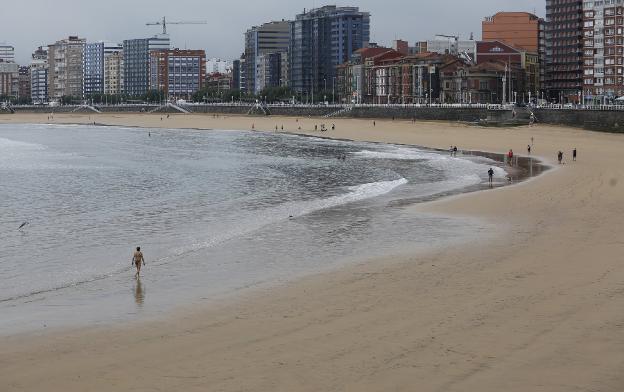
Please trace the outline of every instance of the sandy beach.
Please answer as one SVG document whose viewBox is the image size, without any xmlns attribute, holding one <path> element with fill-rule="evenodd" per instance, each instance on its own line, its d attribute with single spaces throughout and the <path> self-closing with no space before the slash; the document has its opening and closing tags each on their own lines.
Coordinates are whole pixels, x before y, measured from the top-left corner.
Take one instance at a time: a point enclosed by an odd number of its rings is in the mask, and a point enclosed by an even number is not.
<svg viewBox="0 0 624 392">
<path fill-rule="evenodd" d="M 415 206 L 417 210 L 480 218 L 503 225 L 499 234 L 460 248 L 449 248 L 403 258 L 389 257 L 365 262 L 328 274 L 315 275 L 270 289 L 257 290 L 217 307 L 180 311 L 163 320 L 105 328 L 95 328 L 0 338 L 0 391 L 14 391 L 252 391 L 623 391 L 624 387 L 624 282 L 622 219 L 624 212 L 624 171 L 621 164 L 624 136 L 549 126 L 503 129 L 434 122 L 371 120 L 192 115 L 128 114 L 55 114 L 50 121 L 47 114 L 0 115 L 0 123 L 88 123 L 148 127 L 249 130 L 281 131 L 346 139 L 410 144 L 446 149 L 452 144 L 464 149 L 504 153 L 511 149 L 522 155 L 533 137 L 533 154 L 555 167 L 544 175 L 514 186 L 452 197 Z M 558 150 L 565 151 L 565 165 L 555 164 Z M 313 128 L 322 124 L 337 129 L 321 133 Z M 579 161 L 571 162 L 571 149 L 578 148 Z"/>
</svg>

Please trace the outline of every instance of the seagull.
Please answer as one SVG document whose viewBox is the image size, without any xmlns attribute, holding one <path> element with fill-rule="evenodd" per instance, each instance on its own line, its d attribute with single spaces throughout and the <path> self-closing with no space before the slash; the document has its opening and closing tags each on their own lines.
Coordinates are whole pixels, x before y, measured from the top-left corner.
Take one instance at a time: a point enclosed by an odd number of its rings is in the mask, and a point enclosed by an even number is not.
<svg viewBox="0 0 624 392">
<path fill-rule="evenodd" d="M 29 222 L 25 222 L 23 223 L 19 226 L 18 230 L 20 230 L 29 224 Z"/>
</svg>

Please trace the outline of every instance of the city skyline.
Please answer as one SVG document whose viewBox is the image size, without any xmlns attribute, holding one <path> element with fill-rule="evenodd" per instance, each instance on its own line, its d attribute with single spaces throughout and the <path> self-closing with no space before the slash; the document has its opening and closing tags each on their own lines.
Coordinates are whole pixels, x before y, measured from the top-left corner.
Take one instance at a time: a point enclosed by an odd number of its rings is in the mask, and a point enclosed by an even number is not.
<svg viewBox="0 0 624 392">
<path fill-rule="evenodd" d="M 249 27 L 274 20 L 292 20 L 296 14 L 308 9 L 325 5 L 354 6 L 371 13 L 371 41 L 388 46 L 393 39 L 404 39 L 411 43 L 415 41 L 430 38 L 437 34 L 458 34 L 466 39 L 473 32 L 476 39 L 481 38 L 481 19 L 500 11 L 517 11 L 534 12 L 539 16 L 544 16 L 544 0 L 525 0 L 521 2 L 510 0 L 485 0 L 466 8 L 464 2 L 456 0 L 426 4 L 417 4 L 404 1 L 377 2 L 372 0 L 328 2 L 275 0 L 270 2 L 245 4 L 246 12 L 241 14 L 236 3 L 209 5 L 199 0 L 186 0 L 181 4 L 162 1 L 135 0 L 131 9 L 124 7 L 125 3 L 119 0 L 111 0 L 105 3 L 75 5 L 75 0 L 58 0 L 52 10 L 44 0 L 35 0 L 28 3 L 16 3 L 11 6 L 11 12 L 0 14 L 0 41 L 15 46 L 16 61 L 21 64 L 28 64 L 31 54 L 38 46 L 47 45 L 70 35 L 78 35 L 92 42 L 101 40 L 121 43 L 125 39 L 146 38 L 160 32 L 160 26 L 146 26 L 146 22 L 155 22 L 166 16 L 170 21 L 207 20 L 207 25 L 172 26 L 168 28 L 174 48 L 204 48 L 208 56 L 231 60 L 239 56 L 244 50 L 244 33 Z M 430 15 L 442 15 L 446 26 L 442 26 L 439 19 Z M 448 12 L 462 6 L 461 12 Z"/>
</svg>

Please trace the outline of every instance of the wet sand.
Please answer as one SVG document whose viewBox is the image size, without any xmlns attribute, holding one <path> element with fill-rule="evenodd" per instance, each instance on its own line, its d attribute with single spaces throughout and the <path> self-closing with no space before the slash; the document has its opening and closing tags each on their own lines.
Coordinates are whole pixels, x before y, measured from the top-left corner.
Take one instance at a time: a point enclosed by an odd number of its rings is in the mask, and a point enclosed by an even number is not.
<svg viewBox="0 0 624 392">
<path fill-rule="evenodd" d="M 241 129 L 273 130 L 276 124 L 294 132 L 348 139 L 411 144 L 443 149 L 456 144 L 460 149 L 521 154 L 534 136 L 534 155 L 555 167 L 543 175 L 513 186 L 456 196 L 413 206 L 414 210 L 480 218 L 500 225 L 499 234 L 460 248 L 449 248 L 402 258 L 388 257 L 369 261 L 328 274 L 315 275 L 268 290 L 259 290 L 222 305 L 203 309 L 182 309 L 166 320 L 109 328 L 58 332 L 37 336 L 0 338 L 0 385 L 7 391 L 163 390 L 276 391 L 591 391 L 624 391 L 624 274 L 621 218 L 624 214 L 624 170 L 621 165 L 624 136 L 556 127 L 497 129 L 442 123 L 412 123 L 408 121 L 356 120 L 228 117 L 177 115 L 161 120 L 159 115 L 54 115 L 54 122 L 84 122 L 147 127 Z M 46 115 L 0 115 L 0 122 L 47 122 Z M 313 132 L 314 124 L 336 124 L 336 131 Z M 565 165 L 556 165 L 556 151 L 566 152 Z M 579 148 L 579 162 L 567 160 L 574 147 Z"/>
</svg>

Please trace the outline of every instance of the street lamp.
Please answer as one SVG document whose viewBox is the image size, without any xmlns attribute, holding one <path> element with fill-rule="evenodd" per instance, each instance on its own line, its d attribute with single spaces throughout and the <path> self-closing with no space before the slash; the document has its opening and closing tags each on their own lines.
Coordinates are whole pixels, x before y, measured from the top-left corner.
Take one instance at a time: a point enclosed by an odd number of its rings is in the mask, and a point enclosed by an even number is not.
<svg viewBox="0 0 624 392">
<path fill-rule="evenodd" d="M 336 77 L 333 77 L 332 86 L 332 103 L 335 104 L 335 85 Z"/>
</svg>

